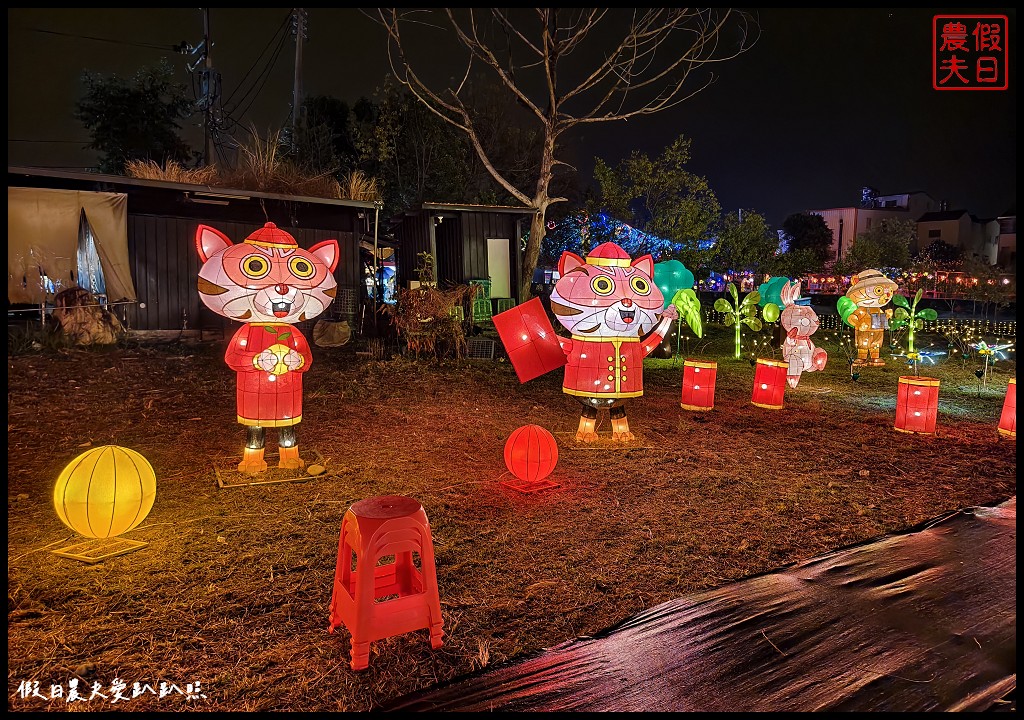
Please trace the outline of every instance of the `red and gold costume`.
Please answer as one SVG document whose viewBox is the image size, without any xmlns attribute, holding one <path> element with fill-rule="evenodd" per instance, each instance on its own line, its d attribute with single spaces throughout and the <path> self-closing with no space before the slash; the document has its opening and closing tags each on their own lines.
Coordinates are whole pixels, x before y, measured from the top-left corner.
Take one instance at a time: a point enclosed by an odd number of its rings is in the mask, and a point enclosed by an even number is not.
<svg viewBox="0 0 1024 720">
<path fill-rule="evenodd" d="M 302 374 L 308 370 L 312 362 L 311 350 L 304 337 L 295 327 L 285 323 L 269 323 L 262 322 L 242 325 L 230 341 L 224 360 L 237 374 L 237 419 L 242 425 L 272 427 L 288 426 L 299 423 L 302 418 Z M 257 364 L 263 351 L 269 351 L 278 357 L 275 366 L 269 371 Z M 292 366 L 285 362 L 290 352 L 298 353 L 299 361 Z"/>
<path fill-rule="evenodd" d="M 663 339 L 671 325 L 660 322 L 646 338 L 612 338 L 606 337 L 586 338 L 574 335 L 571 339 L 559 337 L 559 342 L 567 357 L 563 385 L 563 393 L 577 396 L 612 399 L 638 397 L 643 394 L 643 360 Z"/>
</svg>

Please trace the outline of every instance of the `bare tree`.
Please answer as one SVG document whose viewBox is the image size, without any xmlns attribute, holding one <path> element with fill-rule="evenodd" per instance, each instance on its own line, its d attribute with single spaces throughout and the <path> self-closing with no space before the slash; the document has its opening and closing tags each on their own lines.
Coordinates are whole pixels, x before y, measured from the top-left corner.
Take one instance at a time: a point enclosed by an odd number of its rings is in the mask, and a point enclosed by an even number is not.
<svg viewBox="0 0 1024 720">
<path fill-rule="evenodd" d="M 710 74 L 693 89 L 687 81 L 702 66 L 734 58 L 749 48 L 750 30 L 756 26 L 748 14 L 728 9 L 656 8 L 639 9 L 587 8 L 482 9 L 404 10 L 378 7 L 375 19 L 387 29 L 393 75 L 430 109 L 466 133 L 485 167 L 499 184 L 522 203 L 535 209 L 520 279 L 519 299 L 527 300 L 545 229 L 545 216 L 548 206 L 568 199 L 549 195 L 555 169 L 569 164 L 558 158 L 560 136 L 583 124 L 612 122 L 657 113 L 682 103 L 715 80 Z M 542 138 L 538 177 L 532 193 L 516 187 L 491 160 L 480 137 L 471 104 L 465 101 L 479 68 L 488 72 L 540 123 Z M 430 26 L 430 13 L 444 12 L 458 42 L 423 46 L 428 54 L 414 68 L 412 54 L 417 43 L 409 35 Z M 452 44 L 466 52 L 465 67 L 458 77 L 435 80 L 438 52 Z M 724 37 L 733 23 L 737 26 L 733 42 Z"/>
</svg>

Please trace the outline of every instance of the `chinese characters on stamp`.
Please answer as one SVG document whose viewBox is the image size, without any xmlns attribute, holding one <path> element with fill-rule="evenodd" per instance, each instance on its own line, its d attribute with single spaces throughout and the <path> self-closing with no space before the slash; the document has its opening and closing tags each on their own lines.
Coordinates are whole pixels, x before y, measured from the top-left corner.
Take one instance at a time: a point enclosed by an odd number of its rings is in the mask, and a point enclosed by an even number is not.
<svg viewBox="0 0 1024 720">
<path fill-rule="evenodd" d="M 1006 15 L 934 15 L 933 20 L 933 88 L 937 90 L 1006 90 L 1008 86 L 1008 20 Z"/>
<path fill-rule="evenodd" d="M 161 681 L 154 686 L 147 683 L 134 682 L 130 687 L 127 682 L 116 677 L 106 688 L 101 682 L 82 683 L 76 677 L 68 680 L 66 686 L 62 683 L 44 685 L 37 681 L 20 681 L 17 691 L 17 697 L 24 699 L 34 698 L 45 701 L 62 701 L 68 704 L 83 702 L 107 702 L 112 704 L 128 702 L 146 695 L 159 699 L 171 697 L 181 697 L 187 700 L 207 699 L 202 690 L 200 682 L 188 683 L 183 688 L 177 684 Z"/>
</svg>

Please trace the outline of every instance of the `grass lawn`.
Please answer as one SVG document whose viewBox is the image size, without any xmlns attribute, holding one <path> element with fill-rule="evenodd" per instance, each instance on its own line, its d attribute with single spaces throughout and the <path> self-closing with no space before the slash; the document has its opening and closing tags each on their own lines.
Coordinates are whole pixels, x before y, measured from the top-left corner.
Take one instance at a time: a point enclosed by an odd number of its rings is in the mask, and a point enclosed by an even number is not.
<svg viewBox="0 0 1024 720">
<path fill-rule="evenodd" d="M 830 354 L 827 366 L 786 391 L 784 410 L 766 410 L 750 403 L 754 370 L 748 358 L 732 359 L 732 330 L 714 324 L 683 354 L 718 363 L 715 408 L 707 413 L 680 409 L 682 358 L 647 359 L 644 395 L 626 404 L 633 443 L 576 443 L 579 404 L 561 392 L 560 371 L 521 384 L 507 361 L 370 360 L 346 348 L 314 348 L 314 364 L 305 376 L 303 422 L 297 427 L 301 455 L 320 458 L 327 472 L 306 482 L 220 487 L 240 459 L 246 432 L 236 423 L 234 373 L 223 363 L 224 342 L 156 344 L 9 354 L 8 654 L 9 710 L 362 711 L 467 672 L 602 630 L 654 604 L 895 532 L 962 507 L 999 503 L 1016 493 L 1016 444 L 996 431 L 1015 355 L 994 363 L 985 387 L 975 375 L 980 359 L 944 356 L 914 372 L 903 358 L 888 357 L 884 368 L 864 368 L 854 381 L 843 349 L 824 334 L 813 339 Z M 445 634 L 443 648 L 432 650 L 425 630 L 372 643 L 368 671 L 350 671 L 348 630 L 327 631 L 341 517 L 356 500 L 392 493 L 420 500 L 432 527 Z M 146 520 L 123 537 L 149 543 L 138 551 L 89 565 L 50 552 L 81 539 L 54 512 L 53 486 L 62 468 L 90 446 L 122 445 L 144 454 L 157 472 L 157 498 Z M 502 461 L 505 441 L 515 429 L 531 422 L 554 433 L 560 452 L 548 491 L 526 495 L 501 484 L 512 477 Z M 905 434 L 893 430 L 899 376 L 916 374 L 940 379 L 936 436 Z M 199 684 L 204 698 L 187 700 L 180 694 L 131 696 L 134 684 Z M 66 699 L 49 699 L 51 684 L 67 692 L 73 679 L 87 698 L 95 684 L 104 696 L 68 705 Z M 41 697 L 20 697 L 22 681 L 39 681 Z M 126 682 L 128 700 L 112 703 L 111 685 Z M 918 347 L 946 346 L 942 337 L 918 336 Z M 606 416 L 597 432 L 611 432 Z"/>
</svg>

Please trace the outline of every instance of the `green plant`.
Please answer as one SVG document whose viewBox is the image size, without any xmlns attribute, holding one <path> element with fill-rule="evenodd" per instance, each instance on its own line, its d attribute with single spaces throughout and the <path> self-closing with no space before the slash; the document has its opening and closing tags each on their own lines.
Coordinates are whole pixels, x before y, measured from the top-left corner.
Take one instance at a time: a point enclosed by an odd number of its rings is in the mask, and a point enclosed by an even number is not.
<svg viewBox="0 0 1024 720">
<path fill-rule="evenodd" d="M 914 353 L 915 331 L 922 329 L 925 321 L 933 321 L 937 319 L 937 312 L 930 308 L 916 309 L 923 294 L 923 289 L 917 289 L 912 305 L 902 294 L 893 295 L 892 303 L 897 306 L 890 324 L 891 331 L 895 333 L 906 327 L 908 338 L 908 353 Z"/>
<path fill-rule="evenodd" d="M 687 288 L 676 291 L 671 300 L 670 304 L 675 305 L 679 312 L 679 316 L 677 320 L 678 327 L 676 337 L 677 342 L 676 355 L 679 355 L 679 345 L 682 334 L 682 324 L 684 319 L 694 334 L 698 339 L 703 337 L 703 329 L 701 315 L 701 303 L 694 290 Z"/>
<path fill-rule="evenodd" d="M 762 326 L 761 320 L 757 317 L 757 311 L 760 295 L 758 291 L 750 292 L 740 301 L 735 283 L 730 282 L 726 289 L 732 297 L 732 303 L 726 298 L 720 298 L 715 301 L 714 309 L 725 314 L 724 324 L 728 327 L 735 326 L 735 359 L 741 359 L 741 325 L 745 325 L 755 332 L 759 331 Z"/>
<path fill-rule="evenodd" d="M 22 355 L 34 352 L 50 352 L 68 348 L 71 344 L 63 333 L 58 332 L 52 325 L 27 324 L 8 326 L 8 355 Z"/>
</svg>

